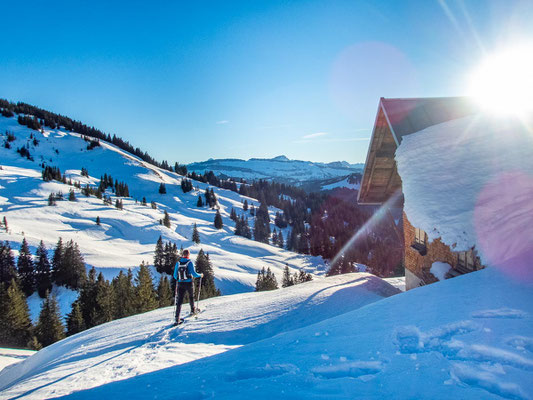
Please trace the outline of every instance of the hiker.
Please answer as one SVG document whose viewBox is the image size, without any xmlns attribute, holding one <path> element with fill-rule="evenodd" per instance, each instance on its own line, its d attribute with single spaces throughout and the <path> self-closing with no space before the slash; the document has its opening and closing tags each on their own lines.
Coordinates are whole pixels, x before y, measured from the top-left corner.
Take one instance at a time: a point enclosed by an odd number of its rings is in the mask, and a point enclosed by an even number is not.
<svg viewBox="0 0 533 400">
<path fill-rule="evenodd" d="M 175 324 L 179 324 L 183 321 L 179 319 L 182 304 L 184 299 L 185 293 L 189 293 L 189 302 L 191 309 L 191 314 L 195 314 L 194 298 L 193 278 L 200 278 L 204 275 L 196 272 L 193 262 L 190 259 L 190 253 L 188 249 L 184 249 L 182 258 L 175 265 L 174 275 L 173 275 L 177 282 L 176 288 L 177 297 L 175 319 Z"/>
</svg>

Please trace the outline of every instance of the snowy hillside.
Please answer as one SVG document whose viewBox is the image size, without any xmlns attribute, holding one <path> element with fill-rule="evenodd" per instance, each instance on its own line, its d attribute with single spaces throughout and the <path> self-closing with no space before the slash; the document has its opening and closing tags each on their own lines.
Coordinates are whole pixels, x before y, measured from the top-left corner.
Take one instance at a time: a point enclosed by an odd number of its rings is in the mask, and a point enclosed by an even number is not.
<svg viewBox="0 0 533 400">
<path fill-rule="evenodd" d="M 109 279 L 117 274 L 120 269 L 137 267 L 143 260 L 151 264 L 156 241 L 160 236 L 192 251 L 193 255 L 202 248 L 209 254 L 214 267 L 217 286 L 226 294 L 252 290 L 255 283 L 257 271 L 263 267 L 271 267 L 279 278 L 286 263 L 293 269 L 304 269 L 309 272 L 321 272 L 324 268 L 322 258 L 295 254 L 276 247 L 249 240 L 233 234 L 234 223 L 229 217 L 232 206 L 239 215 L 244 213 L 242 203 L 245 197 L 231 191 L 214 187 L 224 225 L 223 229 L 217 230 L 213 225 L 215 210 L 196 207 L 197 197 L 205 192 L 207 185 L 196 181 L 192 191 L 184 194 L 180 186 L 182 176 L 153 166 L 108 143 L 101 142 L 101 146 L 87 151 L 87 143 L 76 134 L 55 129 L 45 129 L 44 134 L 18 124 L 16 118 L 0 117 L 0 138 L 3 145 L 7 130 L 16 136 L 9 150 L 2 145 L 0 152 L 0 217 L 7 217 L 10 232 L 0 231 L 0 240 L 8 240 L 16 250 L 25 236 L 33 254 L 41 239 L 49 249 L 53 248 L 59 237 L 66 241 L 71 239 L 78 243 L 88 265 L 96 267 Z M 56 206 L 48 206 L 48 195 L 62 191 L 66 198 L 72 187 L 56 181 L 44 182 L 41 178 L 42 162 L 58 168 L 74 181 L 96 185 L 105 173 L 117 180 L 128 184 L 131 198 L 123 198 L 124 210 L 119 210 L 95 197 L 86 197 L 76 189 L 77 201 L 58 201 Z M 198 225 L 201 242 L 198 246 L 191 241 L 193 223 Z M 22 157 L 15 150 L 27 145 L 34 162 Z M 170 214 L 171 229 L 159 224 L 165 210 Z M 161 182 L 166 184 L 166 194 L 159 194 L 158 189 Z M 88 169 L 89 177 L 80 175 L 82 168 Z M 259 205 L 255 199 L 247 198 L 249 203 Z M 156 202 L 157 210 L 150 207 L 150 201 Z M 148 206 L 140 204 L 143 197 L 147 200 Z M 98 216 L 101 220 L 100 227 L 94 222 Z M 276 209 L 271 208 L 272 222 Z M 34 134 L 36 142 L 29 138 Z"/>
<path fill-rule="evenodd" d="M 357 172 L 361 173 L 364 167 L 364 164 L 350 164 L 346 162 L 319 163 L 307 161 L 291 160 L 284 156 L 279 156 L 271 159 L 261 159 L 253 158 L 248 160 L 234 159 L 212 159 L 202 162 L 192 163 L 187 166 L 190 171 L 194 171 L 198 173 L 203 173 L 207 171 L 212 171 L 217 175 L 224 175 L 230 177 L 243 178 L 249 180 L 259 179 L 274 180 L 297 185 L 301 185 L 311 181 L 318 181 L 327 180 L 333 178 L 344 177 Z"/>
<path fill-rule="evenodd" d="M 375 276 L 361 273 L 325 278 L 318 278 L 314 281 L 274 291 L 242 294 L 209 299 L 200 305 L 206 310 L 200 314 L 198 320 L 187 320 L 182 327 L 170 327 L 173 311 L 170 307 L 105 324 L 73 336 L 47 347 L 25 361 L 6 369 L 0 373 L 0 397 L 34 399 L 56 397 L 147 374 L 168 373 L 173 370 L 167 368 L 186 363 L 188 368 L 195 368 L 195 361 L 203 365 L 210 365 L 209 356 L 228 351 L 232 362 L 223 366 L 223 377 L 227 373 L 227 384 L 231 386 L 241 379 L 254 379 L 254 371 L 248 376 L 243 376 L 238 369 L 228 368 L 232 363 L 240 362 L 231 357 L 233 349 L 277 340 L 281 333 L 293 331 L 300 328 L 309 329 L 315 334 L 314 324 L 332 317 L 346 313 L 398 292 L 399 291 Z M 265 378 L 276 375 L 286 367 L 273 366 L 257 372 Z M 146 386 L 139 389 L 140 395 L 128 394 L 133 398 L 153 398 L 154 394 L 145 393 Z M 172 383 L 167 382 L 168 395 L 175 397 L 178 392 L 176 382 Z M 188 384 L 183 386 L 182 392 L 201 390 Z M 105 393 L 102 398 L 116 397 L 116 393 Z M 316 336 L 327 335 L 322 329 Z M 345 329 L 352 329 L 351 325 L 345 325 Z M 186 393 L 183 398 L 191 398 Z"/>
</svg>

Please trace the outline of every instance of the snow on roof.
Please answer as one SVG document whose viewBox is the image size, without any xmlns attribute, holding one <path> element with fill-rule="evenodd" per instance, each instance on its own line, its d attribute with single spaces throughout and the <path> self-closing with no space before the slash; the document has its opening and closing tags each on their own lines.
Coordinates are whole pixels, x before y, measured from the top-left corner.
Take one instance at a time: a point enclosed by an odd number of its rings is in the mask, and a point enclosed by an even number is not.
<svg viewBox="0 0 533 400">
<path fill-rule="evenodd" d="M 396 152 L 396 159 L 405 198 L 404 209 L 411 223 L 427 232 L 430 241 L 439 238 L 457 251 L 467 250 L 475 246 L 484 264 L 508 267 L 520 274 L 525 273 L 533 255 L 533 170 L 533 118 L 526 122 L 516 117 L 497 118 L 484 114 L 477 114 L 429 127 L 421 131 L 405 137 Z"/>
<path fill-rule="evenodd" d="M 476 108 L 475 103 L 469 97 L 441 97 L 439 98 L 391 98 L 393 99 L 382 98 L 381 102 L 394 137 L 397 144 L 401 142 L 404 136 L 443 122 L 467 116 L 475 112 Z"/>
</svg>

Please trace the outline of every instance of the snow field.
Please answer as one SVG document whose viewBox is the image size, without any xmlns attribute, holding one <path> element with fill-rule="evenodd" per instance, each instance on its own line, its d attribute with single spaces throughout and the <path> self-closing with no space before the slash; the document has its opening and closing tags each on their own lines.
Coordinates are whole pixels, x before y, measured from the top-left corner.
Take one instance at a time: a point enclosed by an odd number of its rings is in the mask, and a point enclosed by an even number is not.
<svg viewBox="0 0 533 400">
<path fill-rule="evenodd" d="M 399 291 L 373 275 L 361 272 L 348 275 L 324 278 L 291 287 L 268 292 L 246 293 L 209 299 L 201 302 L 202 312 L 197 320 L 189 319 L 180 327 L 172 327 L 173 308 L 169 307 L 104 324 L 58 342 L 42 350 L 24 362 L 7 369 L 0 374 L 0 396 L 27 398 L 56 397 L 149 373 L 196 361 L 265 339 L 271 338 L 284 332 L 308 326 L 323 320 L 355 309 Z M 223 368 L 229 375 L 228 381 L 240 381 L 243 373 L 233 371 L 228 364 Z M 282 373 L 284 368 L 276 367 L 271 371 L 259 370 L 251 373 L 251 378 L 256 374 L 261 374 L 265 377 Z M 177 385 L 171 384 L 169 389 L 175 397 Z M 187 313 L 189 308 L 185 304 L 182 312 Z"/>
<path fill-rule="evenodd" d="M 224 229 L 216 230 L 213 225 L 216 210 L 196 207 L 197 196 L 204 194 L 207 184 L 193 182 L 194 190 L 184 195 L 180 186 L 182 176 L 155 167 L 105 142 L 93 150 L 86 150 L 87 143 L 78 134 L 46 129 L 44 135 L 18 124 L 15 118 L 0 117 L 0 140 L 6 131 L 14 133 L 16 140 L 11 143 L 12 149 L 0 148 L 0 217 L 6 216 L 10 232 L 0 231 L 0 240 L 9 240 L 16 251 L 25 236 L 33 253 L 42 238 L 50 251 L 54 248 L 59 237 L 77 242 L 88 266 L 93 266 L 109 280 L 122 269 L 136 268 L 143 260 L 149 264 L 153 263 L 153 253 L 157 239 L 161 235 L 164 241 L 173 241 L 180 247 L 189 248 L 194 256 L 201 248 L 209 254 L 214 268 L 217 286 L 225 294 L 254 290 L 257 271 L 264 267 L 270 267 L 280 280 L 283 269 L 287 263 L 292 271 L 303 269 L 311 273 L 323 273 L 325 266 L 322 258 L 301 255 L 233 235 L 234 224 L 229 217 L 232 206 L 241 215 L 243 199 L 258 206 L 258 201 L 230 191 L 214 187 L 224 224 Z M 95 185 L 106 172 L 117 180 L 128 184 L 131 197 L 123 199 L 124 211 L 108 206 L 94 196 L 87 198 L 76 189 L 77 202 L 58 201 L 56 206 L 48 206 L 48 194 L 61 191 L 67 198 L 70 187 L 58 182 L 42 182 L 40 162 L 59 167 L 71 180 Z M 34 162 L 21 158 L 15 149 L 29 143 Z M 191 241 L 193 223 L 198 225 L 201 242 L 198 246 Z M 159 224 L 165 210 L 171 215 L 171 230 Z M 166 183 L 167 195 L 158 194 L 160 182 Z M 29 139 L 31 133 L 40 141 L 35 147 Z M 81 176 L 81 167 L 88 168 L 89 178 Z M 273 228 L 274 213 L 279 210 L 269 208 Z M 158 210 L 150 209 L 150 201 L 156 201 Z M 147 198 L 148 206 L 140 205 L 143 196 Z M 96 226 L 95 220 L 99 215 L 102 226 Z M 288 229 L 282 232 L 287 237 Z"/>
</svg>

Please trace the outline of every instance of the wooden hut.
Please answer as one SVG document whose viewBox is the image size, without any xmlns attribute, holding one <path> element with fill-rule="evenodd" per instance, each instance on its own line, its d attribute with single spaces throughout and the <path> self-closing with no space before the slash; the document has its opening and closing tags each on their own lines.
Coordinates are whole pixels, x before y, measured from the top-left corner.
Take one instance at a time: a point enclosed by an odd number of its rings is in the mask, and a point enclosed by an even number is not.
<svg viewBox="0 0 533 400">
<path fill-rule="evenodd" d="M 454 252 L 450 247 L 439 240 L 428 243 L 427 234 L 419 228 L 412 226 L 403 210 L 402 182 L 396 168 L 395 153 L 404 136 L 420 131 L 430 126 L 473 114 L 477 109 L 467 97 L 448 97 L 440 98 L 380 99 L 358 198 L 359 205 L 382 205 L 386 203 L 388 207 L 393 209 L 393 214 L 402 215 L 398 220 L 398 228 L 403 237 L 403 262 L 406 274 L 406 290 L 437 281 L 437 277 L 430 272 L 432 265 L 437 262 L 448 263 L 451 267 L 447 274 L 447 278 L 482 268 L 474 250 L 463 252 Z M 388 202 L 393 196 L 399 200 L 392 202 Z M 438 221 L 435 221 L 435 228 L 438 228 Z"/>
</svg>

